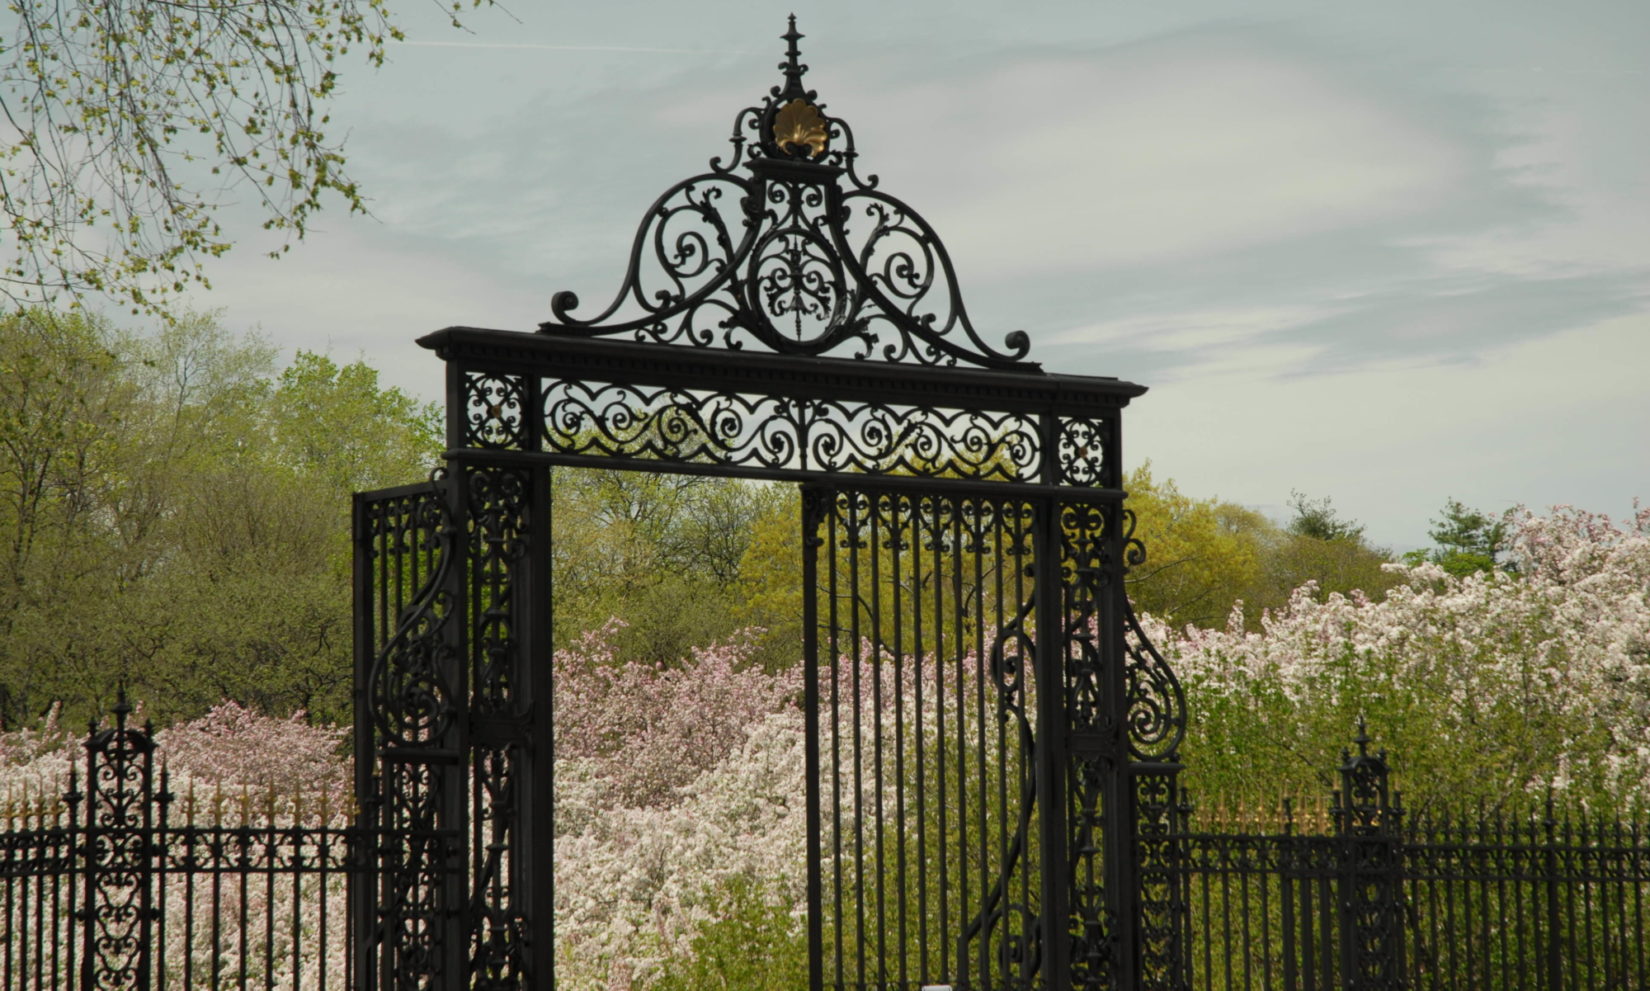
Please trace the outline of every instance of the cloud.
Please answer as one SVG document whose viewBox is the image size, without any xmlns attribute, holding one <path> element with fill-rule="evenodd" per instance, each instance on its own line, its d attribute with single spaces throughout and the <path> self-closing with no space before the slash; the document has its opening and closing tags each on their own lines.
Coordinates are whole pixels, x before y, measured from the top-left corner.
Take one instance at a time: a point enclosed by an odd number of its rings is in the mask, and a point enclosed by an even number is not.
<svg viewBox="0 0 1650 991">
<path fill-rule="evenodd" d="M 954 249 L 1009 277 L 1028 271 L 1086 271 L 1171 264 L 1304 236 L 1422 216 L 1444 205 L 1469 177 L 1474 152 L 1455 137 L 1318 66 L 1284 59 L 1249 47 L 1205 39 L 1177 44 L 1159 43 L 1086 58 L 1034 58 L 1009 62 L 953 94 L 958 116 L 985 105 L 993 130 L 978 143 L 979 161 L 963 169 L 960 182 L 935 194 L 940 203 L 967 218 L 951 236 Z"/>
</svg>

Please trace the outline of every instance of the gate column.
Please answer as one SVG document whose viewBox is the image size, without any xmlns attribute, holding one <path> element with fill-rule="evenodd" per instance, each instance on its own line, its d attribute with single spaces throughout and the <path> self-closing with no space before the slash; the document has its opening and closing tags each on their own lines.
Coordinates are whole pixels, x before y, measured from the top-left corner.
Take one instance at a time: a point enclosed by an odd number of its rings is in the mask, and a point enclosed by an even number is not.
<svg viewBox="0 0 1650 991">
<path fill-rule="evenodd" d="M 462 818 L 467 834 L 460 921 L 467 958 L 463 980 L 451 987 L 489 991 L 550 987 L 553 981 L 553 678 L 550 472 L 547 466 L 522 459 L 542 448 L 543 418 L 539 376 L 477 369 L 462 361 L 448 362 L 448 474 L 457 497 L 464 552 L 463 607 L 468 714 L 465 721 L 467 792 Z"/>
</svg>

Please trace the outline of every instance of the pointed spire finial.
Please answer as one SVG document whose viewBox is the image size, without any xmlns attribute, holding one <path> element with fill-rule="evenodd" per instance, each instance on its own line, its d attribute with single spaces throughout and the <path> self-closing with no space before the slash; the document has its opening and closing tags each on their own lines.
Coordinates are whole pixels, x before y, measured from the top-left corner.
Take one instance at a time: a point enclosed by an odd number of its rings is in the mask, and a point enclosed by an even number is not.
<svg viewBox="0 0 1650 991">
<path fill-rule="evenodd" d="M 1368 750 L 1367 749 L 1370 739 L 1367 734 L 1365 718 L 1361 713 L 1357 721 L 1357 734 L 1352 741 L 1357 745 L 1360 756 L 1368 756 Z"/>
<path fill-rule="evenodd" d="M 786 60 L 778 66 L 785 74 L 784 97 L 793 98 L 805 96 L 801 80 L 802 76 L 808 71 L 808 67 L 799 62 L 800 53 L 797 42 L 806 36 L 798 32 L 796 26 L 796 16 L 793 12 L 788 19 L 788 31 L 780 37 L 787 41 Z"/>
<path fill-rule="evenodd" d="M 124 679 L 121 679 L 118 685 L 116 705 L 112 708 L 116 719 L 117 729 L 124 730 L 128 716 L 133 710 L 127 697 Z"/>
</svg>

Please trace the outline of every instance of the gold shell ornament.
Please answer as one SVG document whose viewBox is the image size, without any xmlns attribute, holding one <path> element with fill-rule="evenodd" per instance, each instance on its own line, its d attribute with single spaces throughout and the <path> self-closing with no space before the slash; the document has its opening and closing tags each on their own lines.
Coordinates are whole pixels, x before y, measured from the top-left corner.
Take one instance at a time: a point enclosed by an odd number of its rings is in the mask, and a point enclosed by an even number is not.
<svg viewBox="0 0 1650 991">
<path fill-rule="evenodd" d="M 789 154 L 797 153 L 805 146 L 808 158 L 816 158 L 824 152 L 828 138 L 827 124 L 817 108 L 802 98 L 792 100 L 780 109 L 774 120 L 773 139 L 780 149 Z"/>
</svg>

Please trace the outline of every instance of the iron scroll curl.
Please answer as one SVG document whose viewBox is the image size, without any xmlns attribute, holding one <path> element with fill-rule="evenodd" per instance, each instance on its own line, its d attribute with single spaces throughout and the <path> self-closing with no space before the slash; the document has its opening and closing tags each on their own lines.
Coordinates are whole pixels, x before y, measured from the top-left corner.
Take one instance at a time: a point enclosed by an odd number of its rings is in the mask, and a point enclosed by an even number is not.
<svg viewBox="0 0 1650 991">
<path fill-rule="evenodd" d="M 399 746 L 425 744 L 441 738 L 452 725 L 457 713 L 455 692 L 449 677 L 456 659 L 443 631 L 455 610 L 446 586 L 448 574 L 454 566 L 454 529 L 444 492 L 446 472 L 438 469 L 432 478 L 428 495 L 415 500 L 400 538 L 409 542 L 407 550 L 431 555 L 435 565 L 397 618 L 389 641 L 373 656 L 366 679 L 374 728 L 381 738 Z"/>
<path fill-rule="evenodd" d="M 1140 624 L 1128 596 L 1122 596 L 1124 632 L 1125 721 L 1130 751 L 1137 759 L 1175 761 L 1186 730 L 1186 712 L 1184 690 L 1169 664 L 1152 643 Z M 1125 573 L 1144 564 L 1146 559 L 1145 544 L 1135 535 L 1136 517 L 1132 510 L 1124 509 L 1121 514 L 1123 521 L 1123 561 Z"/>
</svg>

